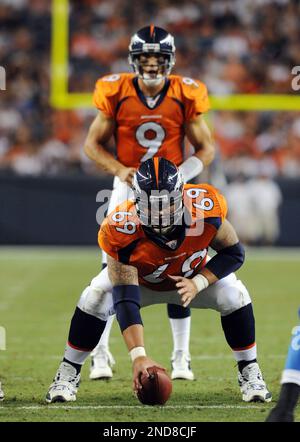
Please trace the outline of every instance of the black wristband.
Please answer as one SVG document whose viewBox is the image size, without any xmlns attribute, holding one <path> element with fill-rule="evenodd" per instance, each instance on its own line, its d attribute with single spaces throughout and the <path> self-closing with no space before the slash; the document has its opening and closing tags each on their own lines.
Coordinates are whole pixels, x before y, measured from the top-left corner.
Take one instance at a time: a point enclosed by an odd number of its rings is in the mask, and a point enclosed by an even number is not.
<svg viewBox="0 0 300 442">
<path fill-rule="evenodd" d="M 245 252 L 243 247 L 239 241 L 238 243 L 232 246 L 227 247 L 221 250 L 210 260 L 208 262 L 205 267 L 213 273 L 219 279 L 223 278 L 234 272 L 240 268 L 244 261 L 245 256 Z"/>
</svg>

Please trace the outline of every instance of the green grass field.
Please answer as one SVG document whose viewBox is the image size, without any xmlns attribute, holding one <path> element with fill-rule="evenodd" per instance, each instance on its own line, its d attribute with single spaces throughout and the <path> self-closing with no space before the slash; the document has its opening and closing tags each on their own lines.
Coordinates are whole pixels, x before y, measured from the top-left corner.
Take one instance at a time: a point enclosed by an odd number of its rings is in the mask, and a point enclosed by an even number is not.
<svg viewBox="0 0 300 442">
<path fill-rule="evenodd" d="M 76 403 L 45 405 L 44 397 L 62 356 L 71 316 L 81 291 L 100 269 L 101 257 L 98 249 L 20 248 L 1 248 L 0 252 L 1 280 L 0 305 L 0 325 L 5 327 L 7 334 L 7 350 L 0 352 L 0 375 L 6 395 L 5 401 L 0 405 L 0 421 L 150 421 L 154 422 L 235 421 L 263 421 L 273 404 L 247 404 L 242 402 L 236 379 L 237 369 L 223 335 L 218 314 L 212 311 L 193 310 L 191 341 L 192 366 L 197 379 L 193 382 L 185 381 L 174 381 L 172 397 L 165 407 L 143 407 L 131 393 L 131 367 L 128 355 L 117 325 L 114 323 L 111 341 L 111 350 L 116 360 L 114 379 L 110 381 L 88 381 L 88 362 L 84 368 Z M 275 400 L 278 396 L 280 378 L 293 326 L 298 325 L 297 312 L 299 304 L 299 278 L 300 251 L 249 251 L 246 262 L 238 275 L 247 286 L 252 296 L 256 318 L 259 361 L 266 380 Z M 165 306 L 152 306 L 142 311 L 145 328 L 146 344 L 149 355 L 169 368 L 172 342 Z M 295 420 L 300 420 L 299 408 Z"/>
</svg>

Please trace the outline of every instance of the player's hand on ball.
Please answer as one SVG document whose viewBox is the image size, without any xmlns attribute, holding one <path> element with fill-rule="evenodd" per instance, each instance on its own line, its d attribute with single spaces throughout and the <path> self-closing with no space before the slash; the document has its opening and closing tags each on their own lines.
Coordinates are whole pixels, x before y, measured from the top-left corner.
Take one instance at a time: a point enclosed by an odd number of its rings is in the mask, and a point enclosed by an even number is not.
<svg viewBox="0 0 300 442">
<path fill-rule="evenodd" d="M 196 296 L 198 292 L 198 290 L 194 282 L 190 279 L 180 276 L 173 276 L 169 275 L 169 277 L 175 281 L 176 281 L 176 288 L 178 289 L 178 293 L 181 297 L 181 299 L 183 307 L 187 307 L 190 303 Z"/>
<path fill-rule="evenodd" d="M 133 390 L 136 392 L 142 388 L 142 383 L 141 385 L 140 379 L 143 374 L 149 376 L 147 369 L 154 366 L 158 367 L 164 370 L 166 369 L 151 359 L 146 356 L 141 356 L 136 358 L 133 362 Z"/>
<path fill-rule="evenodd" d="M 136 171 L 136 169 L 131 167 L 125 167 L 121 168 L 117 175 L 122 182 L 126 182 L 130 187 L 132 184 L 133 177 Z"/>
</svg>

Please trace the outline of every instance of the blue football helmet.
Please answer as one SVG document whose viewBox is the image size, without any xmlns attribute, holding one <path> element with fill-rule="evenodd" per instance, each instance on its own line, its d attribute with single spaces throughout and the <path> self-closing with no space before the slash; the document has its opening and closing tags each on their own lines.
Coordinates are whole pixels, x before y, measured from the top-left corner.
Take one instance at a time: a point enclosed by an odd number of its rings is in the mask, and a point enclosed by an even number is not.
<svg viewBox="0 0 300 442">
<path fill-rule="evenodd" d="M 170 73 L 175 63 L 175 49 L 174 39 L 172 35 L 162 28 L 152 25 L 143 28 L 138 31 L 132 36 L 129 47 L 129 55 L 128 60 L 134 71 L 146 84 L 155 84 Z M 140 60 L 141 55 L 147 56 L 154 55 L 158 57 L 158 63 L 160 67 L 160 71 L 155 79 L 149 79 L 144 72 L 142 64 Z"/>
<path fill-rule="evenodd" d="M 133 190 L 137 214 L 143 226 L 154 233 L 160 235 L 169 235 L 177 226 L 182 225 L 184 208 L 183 199 L 183 179 L 178 169 L 175 164 L 161 157 L 155 157 L 141 163 L 133 179 Z"/>
</svg>

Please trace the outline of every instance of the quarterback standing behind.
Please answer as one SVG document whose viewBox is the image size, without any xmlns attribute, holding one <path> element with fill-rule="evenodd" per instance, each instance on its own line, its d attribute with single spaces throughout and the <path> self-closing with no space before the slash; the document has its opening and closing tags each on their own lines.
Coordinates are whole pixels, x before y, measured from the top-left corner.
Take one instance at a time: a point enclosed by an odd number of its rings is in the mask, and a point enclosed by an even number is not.
<svg viewBox="0 0 300 442">
<path fill-rule="evenodd" d="M 89 130 L 84 147 L 85 153 L 103 170 L 115 176 L 108 213 L 130 196 L 130 188 L 133 176 L 140 163 L 157 156 L 162 156 L 174 162 L 179 168 L 186 182 L 199 175 L 204 167 L 210 164 L 214 156 L 214 148 L 209 130 L 201 115 L 209 109 L 207 90 L 203 83 L 192 79 L 170 74 L 175 62 L 175 47 L 173 37 L 163 29 L 152 25 L 141 29 L 131 38 L 129 49 L 129 62 L 135 73 L 112 74 L 99 79 L 96 84 L 93 100 L 99 111 Z M 172 378 L 195 379 L 190 366 L 189 342 L 190 332 L 190 310 L 177 305 L 168 304 L 168 309 L 174 344 L 172 356 Z M 113 358 L 109 351 L 109 336 L 114 316 L 108 318 L 106 328 L 97 347 L 92 354 L 91 379 L 107 378 L 112 377 Z M 187 159 L 184 158 L 184 141 L 185 135 L 194 147 L 195 153 Z M 113 136 L 116 142 L 116 159 L 105 147 L 105 143 Z M 102 266 L 106 266 L 106 254 L 103 253 Z"/>
<path fill-rule="evenodd" d="M 98 238 L 99 246 L 108 253 L 108 267 L 94 279 L 82 294 L 72 319 L 69 335 L 70 346 L 66 348 L 63 360 L 45 398 L 48 403 L 60 401 L 75 401 L 79 383 L 81 367 L 104 329 L 106 319 L 112 312 L 116 313 L 118 322 L 133 363 L 133 389 L 139 390 L 141 373 L 147 374 L 147 368 L 157 364 L 146 355 L 142 318 L 140 314 L 140 307 L 169 302 L 183 307 L 210 308 L 220 313 L 223 331 L 238 366 L 238 380 L 243 400 L 247 402 L 256 401 L 271 402 L 271 394 L 267 388 L 258 365 L 255 338 L 255 324 L 251 300 L 247 289 L 236 277 L 234 273 L 244 262 L 244 251 L 232 226 L 226 219 L 227 208 L 225 199 L 213 186 L 206 184 L 183 184 L 182 176 L 175 164 L 157 156 L 142 163 L 133 178 L 133 200 L 126 201 L 111 212 L 101 225 Z M 218 253 L 210 259 L 207 254 L 209 245 Z"/>
</svg>

